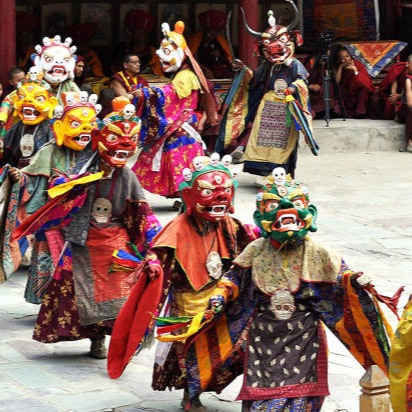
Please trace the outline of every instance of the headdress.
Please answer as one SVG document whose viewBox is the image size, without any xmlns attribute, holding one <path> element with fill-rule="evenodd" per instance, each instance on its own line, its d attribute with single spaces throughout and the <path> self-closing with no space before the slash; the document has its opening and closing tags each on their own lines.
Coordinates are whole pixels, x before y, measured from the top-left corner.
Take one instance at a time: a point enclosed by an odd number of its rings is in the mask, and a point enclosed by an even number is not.
<svg viewBox="0 0 412 412">
<path fill-rule="evenodd" d="M 77 49 L 76 46 L 72 45 L 71 46 L 72 40 L 70 37 L 67 37 L 63 43 L 61 41 L 61 35 L 57 35 L 53 38 L 45 37 L 42 39 L 43 45 L 36 45 L 35 48 L 36 53 L 33 53 L 31 57 L 34 63 L 36 57 L 42 55 L 46 49 L 50 48 L 51 47 L 58 46 L 63 47 L 68 49 L 71 55 L 73 55 Z"/>
<path fill-rule="evenodd" d="M 162 31 L 166 39 L 168 39 L 178 47 L 180 47 L 188 58 L 196 75 L 201 83 L 203 92 L 202 99 L 204 99 L 204 108 L 207 118 L 211 125 L 215 125 L 217 123 L 218 119 L 215 102 L 212 96 L 206 79 L 202 70 L 192 54 L 183 35 L 183 33 L 185 26 L 184 22 L 180 21 L 175 23 L 175 30 L 171 31 L 168 23 L 162 23 Z"/>
<path fill-rule="evenodd" d="M 214 153 L 211 158 L 204 156 L 198 156 L 193 159 L 190 170 L 189 168 L 184 169 L 182 173 L 183 180 L 179 186 L 179 191 L 181 191 L 188 186 L 190 188 L 196 179 L 203 174 L 215 171 L 223 172 L 229 176 L 233 181 L 236 189 L 238 187 L 238 183 L 235 179 L 239 172 L 238 169 L 229 170 L 228 165 L 231 163 L 232 159 L 230 155 L 223 156 L 222 161 L 220 161 L 218 153 Z M 213 157 L 216 159 L 215 161 Z"/>
</svg>

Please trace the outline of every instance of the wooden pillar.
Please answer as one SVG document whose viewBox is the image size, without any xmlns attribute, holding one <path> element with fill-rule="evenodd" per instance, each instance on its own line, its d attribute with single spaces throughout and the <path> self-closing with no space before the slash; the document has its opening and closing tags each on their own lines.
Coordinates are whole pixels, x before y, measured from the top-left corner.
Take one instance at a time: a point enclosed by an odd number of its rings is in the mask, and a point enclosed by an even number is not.
<svg viewBox="0 0 412 412">
<path fill-rule="evenodd" d="M 252 69 L 256 68 L 258 64 L 258 59 L 253 54 L 257 39 L 248 33 L 244 26 L 241 12 L 239 9 L 238 33 L 239 31 L 239 58 Z M 250 28 L 258 32 L 264 31 L 267 27 L 259 27 L 258 0 L 240 0 L 238 5 L 244 9 L 248 24 Z"/>
<path fill-rule="evenodd" d="M 0 80 L 5 88 L 8 84 L 8 71 L 16 65 L 16 13 L 15 0 L 0 0 L 1 19 L 0 30 Z"/>
<path fill-rule="evenodd" d="M 390 412 L 389 380 L 382 370 L 376 365 L 372 365 L 360 380 L 361 389 L 362 393 L 360 397 L 360 412 Z"/>
</svg>

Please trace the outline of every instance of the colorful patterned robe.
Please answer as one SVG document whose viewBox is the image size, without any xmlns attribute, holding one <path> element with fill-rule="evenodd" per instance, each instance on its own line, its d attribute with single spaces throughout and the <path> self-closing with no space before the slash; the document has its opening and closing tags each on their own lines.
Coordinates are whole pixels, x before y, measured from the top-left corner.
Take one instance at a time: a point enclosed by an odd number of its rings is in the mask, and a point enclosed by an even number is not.
<svg viewBox="0 0 412 412">
<path fill-rule="evenodd" d="M 142 130 L 139 143 L 142 150 L 135 164 L 132 168 L 138 176 L 143 187 L 150 192 L 169 197 L 179 197 L 178 185 L 181 181 L 181 176 L 183 169 L 189 167 L 193 158 L 204 154 L 201 139 L 195 134 L 189 132 L 184 129 L 185 122 L 194 127 L 198 121 L 196 112 L 202 87 L 194 72 L 188 67 L 182 67 L 175 75 L 169 84 L 162 87 L 145 87 L 141 88 L 144 97 L 137 102 L 138 112 L 143 104 L 142 116 Z"/>
<path fill-rule="evenodd" d="M 260 238 L 248 245 L 244 252 L 234 260 L 234 265 L 219 283 L 214 296 L 224 296 L 229 302 L 223 316 L 216 321 L 227 323 L 232 350 L 225 339 L 217 339 L 216 347 L 205 346 L 203 357 L 207 357 L 210 350 L 218 354 L 206 368 L 198 362 L 192 342 L 187 342 L 187 361 L 191 398 L 195 399 L 207 387 L 219 368 L 231 355 L 246 330 L 248 334 L 244 370 L 243 384 L 238 398 L 244 401 L 245 411 L 292 411 L 297 412 L 320 411 L 324 397 L 328 395 L 327 374 L 327 345 L 324 327 L 328 327 L 366 369 L 375 363 L 386 372 L 388 363 L 389 343 L 386 333 L 391 334 L 390 328 L 379 309 L 372 288 L 360 286 L 356 280 L 360 274 L 352 272 L 337 254 L 307 239 L 296 248 L 287 248 L 282 252 L 277 252 L 267 239 Z M 289 319 L 278 319 L 271 308 L 270 299 L 275 290 L 288 288 L 293 295 L 296 308 Z M 199 340 L 201 333 L 193 341 Z"/>
<path fill-rule="evenodd" d="M 53 140 L 43 146 L 32 159 L 30 164 L 22 169 L 22 175 L 19 182 L 13 183 L 9 197 L 7 214 L 3 228 L 3 240 L 2 263 L 6 279 L 14 273 L 20 265 L 22 256 L 27 248 L 27 238 L 22 238 L 18 242 L 12 239 L 12 234 L 15 228 L 29 216 L 35 212 L 47 202 L 48 198 L 47 191 L 51 177 L 56 174 L 65 172 L 76 164 L 81 168 L 89 159 L 92 154 L 90 146 L 80 152 L 73 151 L 64 146 L 58 147 Z M 45 236 L 43 232 L 37 232 L 35 238 L 29 273 L 29 277 L 25 294 L 26 300 L 32 303 L 40 303 L 42 294 L 50 278 L 53 267 Z"/>
<path fill-rule="evenodd" d="M 243 225 L 235 218 L 228 216 L 217 224 L 211 226 L 211 230 L 204 237 L 198 233 L 186 214 L 182 214 L 171 221 L 156 238 L 152 250 L 147 254 L 150 260 L 158 259 L 163 269 L 159 277 L 150 281 L 146 273 L 142 274 L 134 287 L 128 300 L 122 309 L 115 323 L 108 354 L 108 371 L 111 378 L 119 377 L 131 359 L 140 349 L 154 328 L 153 314 L 159 314 L 167 301 L 166 312 L 171 316 L 190 316 L 206 309 L 210 296 L 217 284 L 217 280 L 210 277 L 206 270 L 206 259 L 211 250 L 218 252 L 226 269 L 230 266 L 233 259 L 248 243 L 256 238 L 256 234 L 249 225 Z M 155 362 L 152 387 L 156 390 L 187 388 L 186 363 L 186 356 L 182 342 L 175 342 L 170 345 L 159 344 Z M 223 365 L 220 379 L 210 384 L 210 390 L 219 391 L 241 372 L 241 355 L 235 354 L 230 366 Z M 217 332 L 213 327 L 208 334 L 212 340 Z M 166 349 L 165 354 L 161 355 L 162 349 Z"/>
<path fill-rule="evenodd" d="M 56 216 L 66 216 L 72 203 L 66 202 L 49 211 L 49 219 L 44 223 L 47 227 L 46 234 L 50 231 L 54 231 L 53 242 L 48 242 L 56 264 L 53 277 L 45 292 L 34 331 L 33 339 L 46 343 L 87 338 L 97 338 L 109 333 L 114 320 L 129 294 L 131 287 L 129 279 L 135 269 L 115 257 L 117 251 L 121 250 L 133 255 L 136 249 L 142 255 L 151 245 L 151 241 L 160 229 L 160 225 L 147 202 L 137 177 L 128 167 L 115 170 L 112 176 L 88 185 L 84 202 L 71 220 L 63 223 Z M 111 212 L 101 221 L 96 220 L 102 208 L 100 199 L 105 199 L 105 205 L 111 204 Z M 79 192 L 79 196 L 84 195 L 81 190 L 74 188 L 73 193 Z"/>
<path fill-rule="evenodd" d="M 288 64 L 274 65 L 266 60 L 252 74 L 250 70 L 244 69 L 237 75 L 228 94 L 231 100 L 224 103 L 225 111 L 215 149 L 220 153 L 223 149 L 232 150 L 238 146 L 245 146 L 244 163 L 244 171 L 253 174 L 265 176 L 269 175 L 274 168 L 278 166 L 284 167 L 287 173 L 293 173 L 296 167 L 299 131 L 302 127 L 295 121 L 286 101 L 273 97 L 274 82 L 278 79 L 286 80 L 287 85 L 297 90 L 293 95 L 302 109 L 302 115 L 306 117 L 307 127 L 312 128 L 307 80 L 309 74 L 303 64 L 293 57 Z"/>
<path fill-rule="evenodd" d="M 11 166 L 21 168 L 27 166 L 31 159 L 44 144 L 54 139 L 54 135 L 49 120 L 45 120 L 37 125 L 31 126 L 25 125 L 21 120 L 14 125 L 7 132 L 4 139 L 4 148 L 3 157 L 0 161 L 0 167 L 6 164 L 10 164 Z M 29 157 L 23 157 L 20 146 L 21 139 L 25 133 L 29 133 L 34 134 L 34 140 L 33 151 Z"/>
</svg>

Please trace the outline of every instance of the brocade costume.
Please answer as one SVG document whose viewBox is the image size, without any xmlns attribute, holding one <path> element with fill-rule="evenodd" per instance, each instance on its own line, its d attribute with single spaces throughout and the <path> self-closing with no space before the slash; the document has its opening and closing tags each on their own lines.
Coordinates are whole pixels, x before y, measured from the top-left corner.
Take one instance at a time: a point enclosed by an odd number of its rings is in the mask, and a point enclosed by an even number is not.
<svg viewBox="0 0 412 412">
<path fill-rule="evenodd" d="M 239 146 L 246 147 L 243 157 L 245 161 L 243 170 L 248 173 L 265 176 L 269 175 L 274 168 L 280 166 L 293 175 L 297 161 L 299 130 L 306 128 L 312 129 L 307 79 L 309 75 L 302 63 L 293 57 L 287 64 L 276 65 L 268 61 L 263 62 L 253 73 L 249 69 L 243 68 L 236 76 L 227 98 L 220 131 L 215 148 L 219 152 L 230 150 Z M 288 87 L 293 87 L 296 92 L 292 95 L 300 107 L 301 116 L 305 118 L 304 123 L 299 122 L 294 115 L 287 100 L 276 96 L 274 90 L 276 80 L 285 80 Z"/>
<path fill-rule="evenodd" d="M 44 144 L 54 139 L 54 137 L 50 122 L 46 120 L 37 125 L 25 125 L 21 120 L 13 125 L 10 130 L 6 133 L 4 141 L 4 152 L 3 157 L 0 161 L 0 166 L 7 164 L 21 169 L 29 164 L 30 160 Z M 32 141 L 29 139 L 24 140 L 27 135 L 32 136 Z"/>
<path fill-rule="evenodd" d="M 92 154 L 91 148 L 89 147 L 80 152 L 72 150 L 64 146 L 58 146 L 53 140 L 43 146 L 32 159 L 29 165 L 22 169 L 22 174 L 19 181 L 13 184 L 8 202 L 8 209 L 4 229 L 2 263 L 7 278 L 16 271 L 20 264 L 22 255 L 25 251 L 25 247 L 18 246 L 18 242 L 12 239 L 12 233 L 19 224 L 45 204 L 48 199 L 47 191 L 51 178 L 58 173 L 64 173 L 77 164 L 79 168 L 87 162 Z M 50 277 L 53 267 L 44 232 L 38 232 L 35 236 L 31 261 L 29 268 L 29 276 L 25 294 L 26 300 L 31 303 L 40 303 L 43 294 Z M 21 239 L 20 244 L 25 241 Z"/>
<path fill-rule="evenodd" d="M 144 105 L 141 114 L 143 125 L 139 145 L 143 148 L 132 170 L 136 172 L 143 187 L 150 192 L 169 197 L 179 197 L 178 190 L 182 170 L 188 166 L 194 157 L 203 155 L 202 143 L 199 139 L 200 135 L 191 133 L 184 129 L 186 123 L 194 127 L 198 120 L 196 112 L 202 88 L 198 78 L 192 69 L 185 65 L 174 75 L 170 83 L 162 87 L 142 87 L 143 98 L 137 102 L 138 112 L 140 113 L 139 105 Z"/>
<path fill-rule="evenodd" d="M 327 345 L 324 326 L 328 327 L 366 369 L 376 363 L 383 371 L 387 369 L 389 346 L 383 327 L 382 318 L 376 303 L 367 292 L 367 288 L 360 286 L 356 280 L 359 274 L 351 271 L 337 254 L 317 244 L 308 238 L 278 251 L 271 244 L 269 239 L 260 238 L 250 244 L 234 261 L 234 265 L 224 276 L 218 284 L 218 289 L 225 290 L 230 302 L 225 313 L 233 347 L 246 327 L 248 333 L 243 384 L 237 399 L 243 400 L 243 411 L 276 412 L 286 411 L 303 412 L 320 412 L 324 397 L 329 394 L 327 382 Z M 190 377 L 194 390 L 201 391 L 208 383 L 202 381 L 202 374 L 192 363 L 191 370 L 194 375 Z M 275 295 L 280 290 L 288 290 L 293 298 L 283 300 Z"/>
<path fill-rule="evenodd" d="M 113 322 L 128 296 L 131 286 L 129 279 L 133 269 L 120 265 L 113 256 L 115 251 L 121 250 L 133 255 L 132 243 L 141 254 L 151 245 L 151 240 L 160 229 L 160 225 L 147 202 L 137 177 L 127 167 L 116 169 L 110 177 L 103 178 L 87 187 L 85 200 L 72 220 L 63 226 L 53 238 L 59 242 L 50 245 L 57 265 L 53 278 L 47 288 L 34 330 L 33 339 L 47 343 L 88 338 L 93 339 L 101 338 L 110 333 Z M 53 211 L 52 218 L 70 205 L 65 202 Z M 50 222 L 46 222 L 47 230 L 54 229 Z M 61 222 L 56 218 L 56 227 L 61 227 Z M 63 249 L 65 254 L 59 261 L 59 255 Z M 64 241 L 68 242 L 66 250 L 63 246 Z"/>
<path fill-rule="evenodd" d="M 167 224 L 156 238 L 153 246 L 147 255 L 150 260 L 158 259 L 163 269 L 162 274 L 154 280 L 148 280 L 145 275 L 139 278 L 129 299 L 122 310 L 122 317 L 116 338 L 112 337 L 109 353 L 108 371 L 111 377 L 119 377 L 129 360 L 123 358 L 125 347 L 140 348 L 155 325 L 149 311 L 158 315 L 164 306 L 169 316 L 192 316 L 206 309 L 211 294 L 218 282 L 209 275 L 206 269 L 206 260 L 211 251 L 219 252 L 224 268 L 229 267 L 234 257 L 256 236 L 248 225 L 242 225 L 237 219 L 227 216 L 218 223 L 211 223 L 209 230 L 201 234 L 192 219 L 183 213 Z M 187 388 L 186 356 L 182 342 L 165 343 L 161 342 L 158 347 L 155 363 L 152 386 L 156 390 Z M 233 362 L 237 364 L 231 369 L 226 365 L 222 369 L 222 374 L 218 380 L 209 386 L 209 390 L 219 391 L 241 372 L 240 362 Z M 198 348 L 197 357 L 209 356 L 203 342 Z M 128 322 L 133 318 L 139 323 L 128 328 Z M 216 332 L 212 328 L 210 334 L 211 340 Z M 240 360 L 237 354 L 233 359 Z"/>
</svg>

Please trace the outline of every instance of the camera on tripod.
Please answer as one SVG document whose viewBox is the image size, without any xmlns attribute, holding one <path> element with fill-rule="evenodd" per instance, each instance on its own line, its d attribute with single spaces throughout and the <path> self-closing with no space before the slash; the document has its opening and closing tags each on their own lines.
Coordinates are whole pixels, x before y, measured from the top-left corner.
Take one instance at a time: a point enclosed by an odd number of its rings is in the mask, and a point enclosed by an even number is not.
<svg viewBox="0 0 412 412">
<path fill-rule="evenodd" d="M 330 32 L 321 32 L 319 35 L 319 51 L 321 55 L 325 55 L 328 54 L 329 48 L 332 43 L 333 43 L 334 39 L 334 33 Z"/>
</svg>

